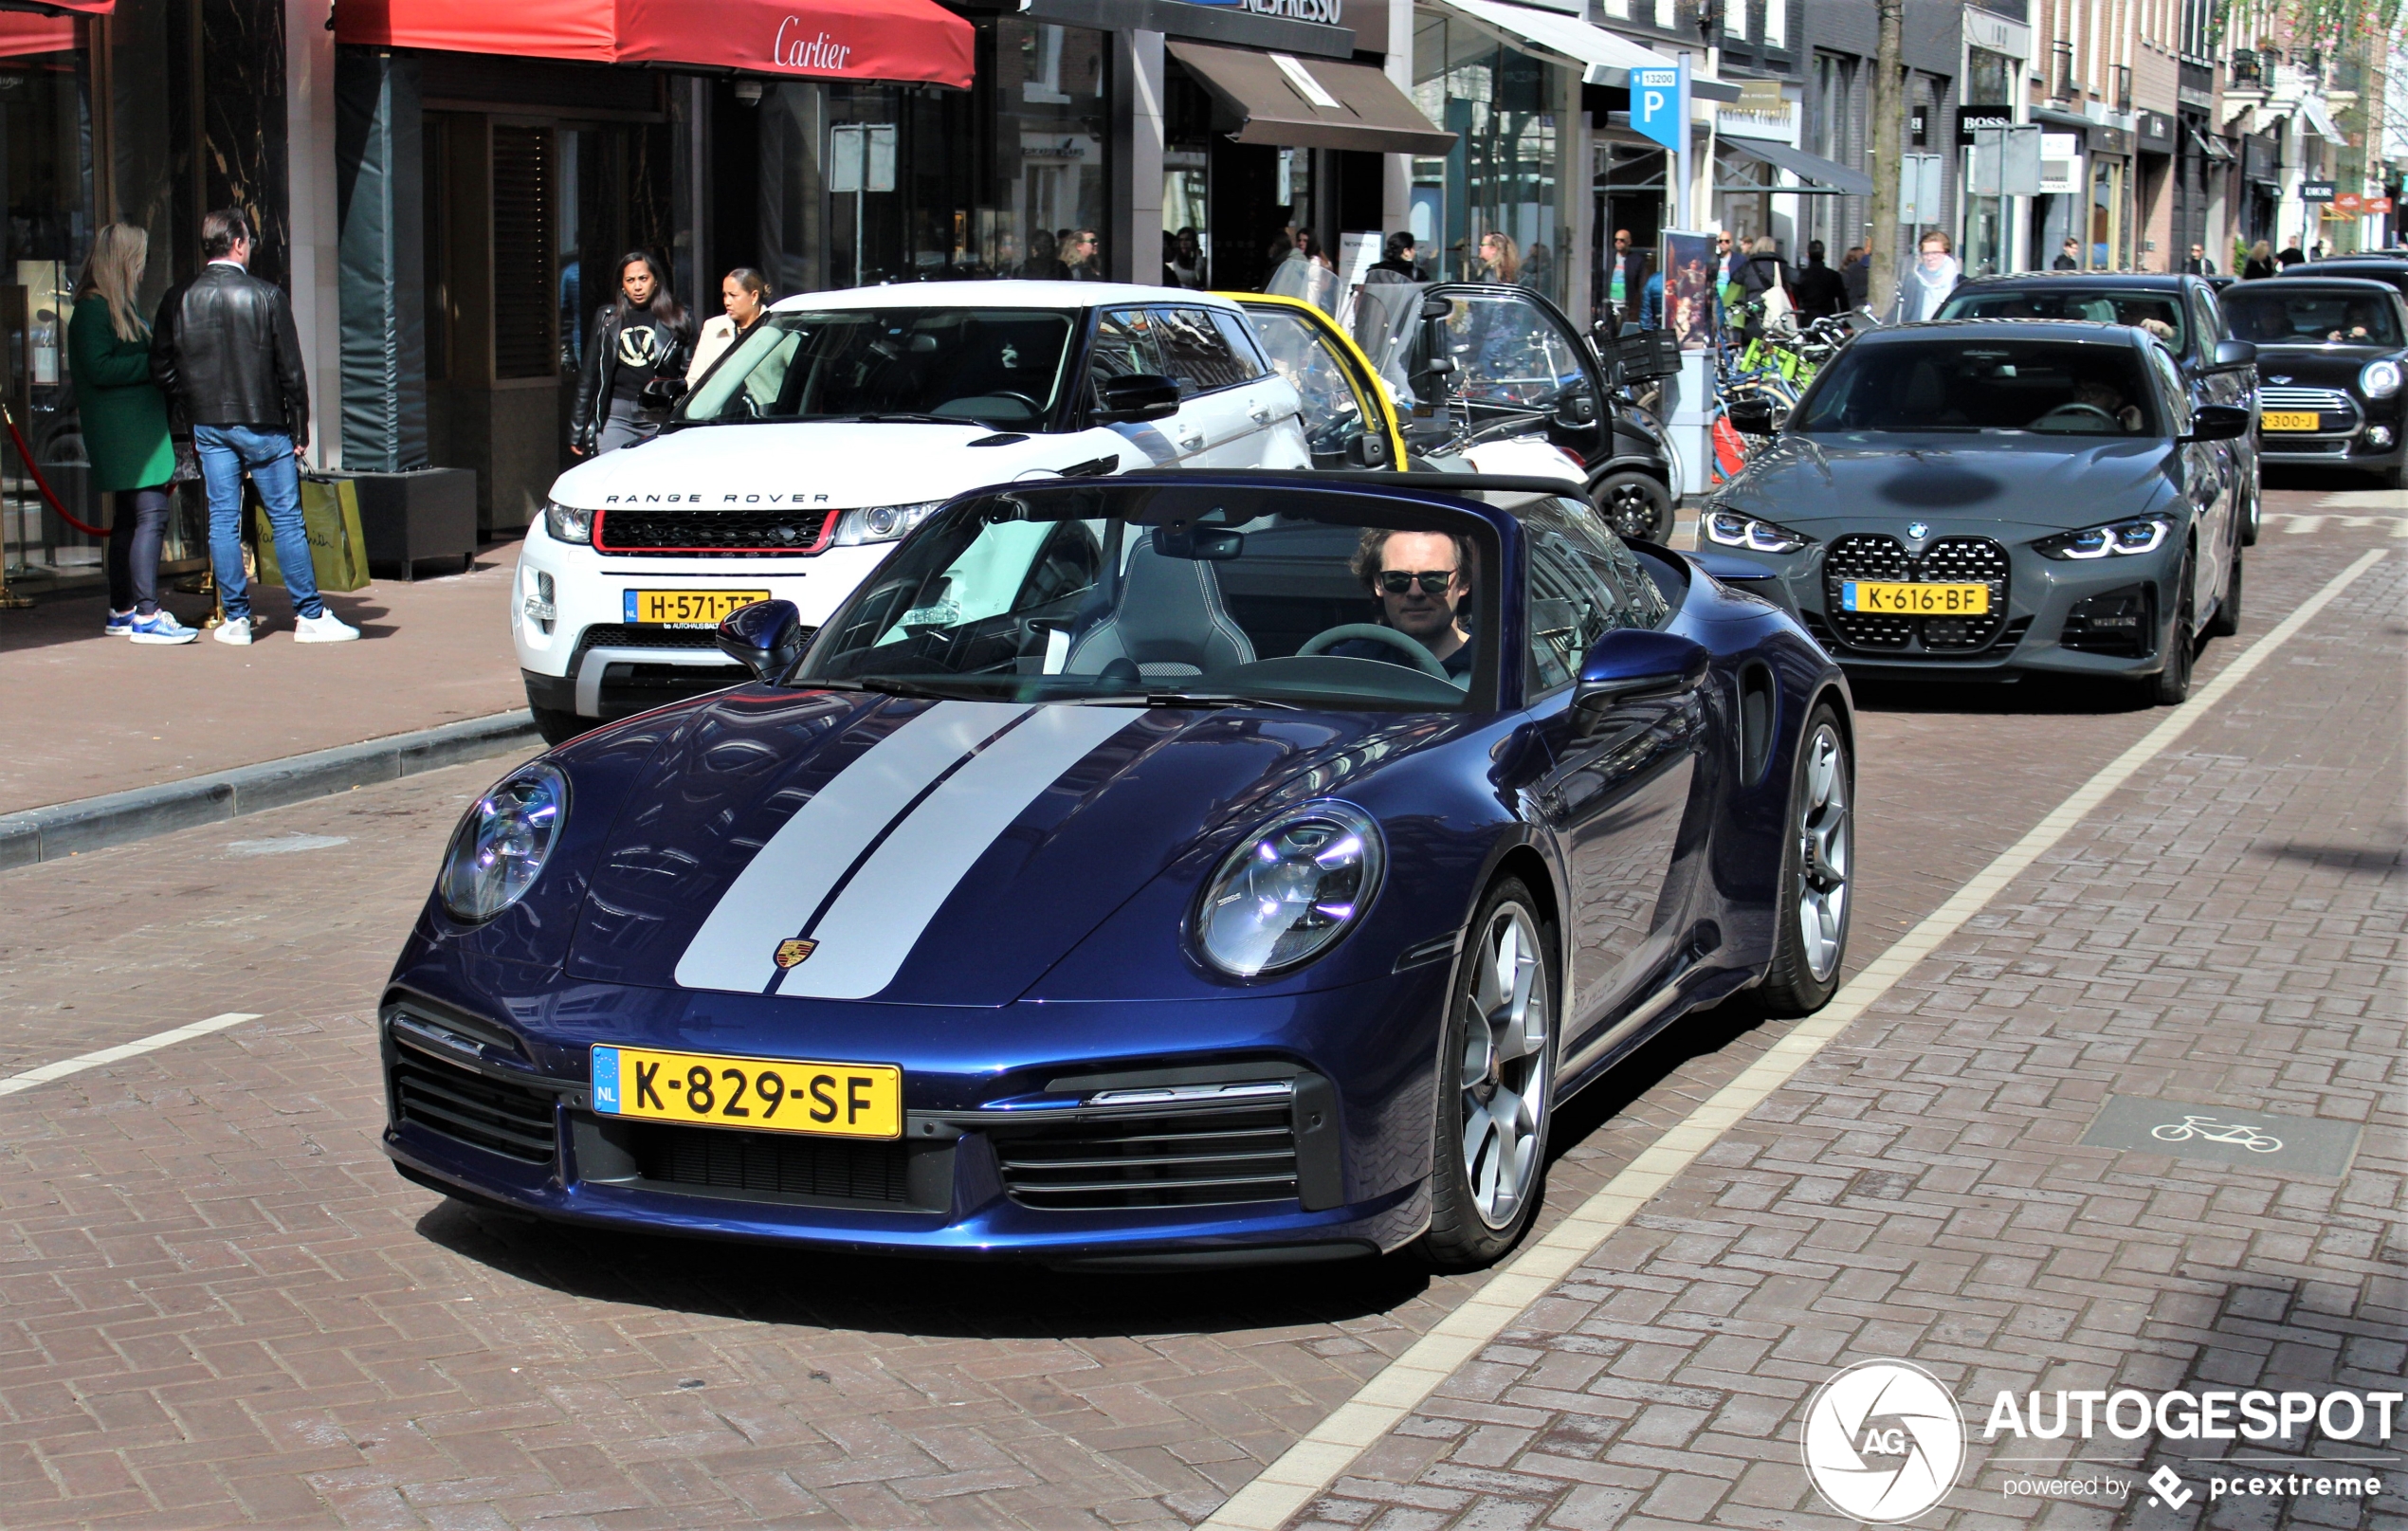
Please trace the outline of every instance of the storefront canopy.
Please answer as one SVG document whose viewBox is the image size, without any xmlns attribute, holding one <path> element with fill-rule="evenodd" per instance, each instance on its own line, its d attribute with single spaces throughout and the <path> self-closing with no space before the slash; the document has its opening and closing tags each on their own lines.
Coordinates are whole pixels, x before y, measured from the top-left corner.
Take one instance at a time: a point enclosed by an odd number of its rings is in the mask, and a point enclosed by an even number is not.
<svg viewBox="0 0 2408 1531">
<path fill-rule="evenodd" d="M 1433 126 L 1387 75 L 1373 66 L 1174 40 L 1165 48 L 1242 121 L 1231 137 L 1240 143 L 1441 155 L 1451 148 L 1457 135 Z"/>
<path fill-rule="evenodd" d="M 1753 138 L 1725 133 L 1719 136 L 1716 146 L 1744 155 L 1773 167 L 1792 173 L 1814 187 L 1833 194 L 1868 196 L 1873 191 L 1873 182 L 1869 174 L 1778 141 Z M 1774 193 L 1799 189 L 1766 188 Z"/>
<path fill-rule="evenodd" d="M 1640 68 L 1671 68 L 1676 62 L 1633 40 L 1587 23 L 1577 16 L 1492 0 L 1438 0 L 1439 7 L 1505 40 L 1509 46 L 1549 55 L 1582 70 L 1584 82 L 1627 89 L 1630 70 Z M 1740 100 L 1739 86 L 1724 82 L 1691 80 L 1691 95 L 1697 100 L 1733 101 Z"/>
<path fill-rule="evenodd" d="M 594 62 L 668 64 L 775 76 L 939 84 L 966 90 L 973 81 L 973 26 L 927 0 L 713 0 L 707 8 L 674 0 L 337 0 L 337 40 L 344 43 Z"/>
<path fill-rule="evenodd" d="M 2329 143 L 2346 147 L 2346 137 L 2341 133 L 2322 101 L 2312 97 L 2304 97 L 2300 102 L 2301 114 L 2307 125 Z"/>
<path fill-rule="evenodd" d="M 40 10 L 0 10 L 0 59 L 71 50 L 77 46 L 75 14 L 104 15 L 112 13 L 117 0 L 62 0 Z"/>
</svg>

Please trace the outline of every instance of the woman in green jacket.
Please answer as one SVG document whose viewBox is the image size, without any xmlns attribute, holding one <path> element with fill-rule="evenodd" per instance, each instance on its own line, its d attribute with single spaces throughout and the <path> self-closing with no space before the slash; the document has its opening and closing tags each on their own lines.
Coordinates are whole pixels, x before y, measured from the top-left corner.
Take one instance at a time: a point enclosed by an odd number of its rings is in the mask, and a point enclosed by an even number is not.
<svg viewBox="0 0 2408 1531">
<path fill-rule="evenodd" d="M 100 229 L 78 287 L 69 330 L 70 359 L 93 484 L 115 498 L 107 556 L 110 611 L 104 632 L 128 636 L 137 644 L 181 645 L 199 636 L 158 605 L 155 590 L 175 464 L 164 398 L 150 377 L 150 334 L 136 303 L 147 259 L 147 233 L 130 225 L 113 224 Z"/>
</svg>

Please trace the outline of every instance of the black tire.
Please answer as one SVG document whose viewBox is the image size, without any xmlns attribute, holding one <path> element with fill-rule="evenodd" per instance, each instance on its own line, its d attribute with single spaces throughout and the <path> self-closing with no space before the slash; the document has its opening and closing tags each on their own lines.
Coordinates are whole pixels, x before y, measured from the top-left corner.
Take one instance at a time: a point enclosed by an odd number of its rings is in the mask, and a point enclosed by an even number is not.
<svg viewBox="0 0 2408 1531">
<path fill-rule="evenodd" d="M 548 745 L 556 746 L 566 743 L 595 726 L 599 720 L 586 719 L 573 712 L 531 704 L 534 721 L 540 736 Z"/>
<path fill-rule="evenodd" d="M 1556 934 L 1541 915 L 1541 906 L 1520 880 L 1507 877 L 1489 888 L 1467 931 L 1459 972 L 1442 1026 L 1434 1118 L 1430 1224 L 1415 1248 L 1424 1263 L 1440 1271 L 1469 1271 L 1491 1265 L 1513 1248 L 1529 1228 L 1543 1198 L 1559 1024 L 1555 979 L 1560 970 Z M 1501 1005 L 1481 1006 L 1482 994 L 1503 993 L 1486 977 L 1499 970 L 1494 960 L 1509 927 L 1516 942 L 1514 969 L 1528 980 Z M 1477 1152 L 1467 1148 L 1469 1106 L 1503 1109 L 1512 1140 L 1493 1122 Z M 1478 1079 L 1466 1080 L 1475 1047 L 1481 1058 Z M 1535 1013 L 1540 1034 L 1532 1044 L 1529 1021 Z"/>
<path fill-rule="evenodd" d="M 2175 598 L 2175 614 L 2167 635 L 2164 667 L 2146 683 L 2151 701 L 2157 705 L 2177 705 L 2186 702 L 2190 694 L 2198 638 L 2194 593 L 2195 574 L 2194 556 L 2187 550 L 2179 570 Z"/>
<path fill-rule="evenodd" d="M 2408 488 L 2408 464 L 2400 464 L 2381 471 L 2377 475 L 2379 483 L 2383 487 L 2394 490 Z"/>
<path fill-rule="evenodd" d="M 1787 1017 L 1812 1013 L 1826 1005 L 1839 985 L 1852 917 L 1853 751 L 1836 711 L 1829 702 L 1818 703 L 1805 721 L 1794 763 L 1783 824 L 1783 848 L 1773 957 L 1756 992 L 1756 1006 L 1768 1015 Z M 1810 916 L 1816 934 L 1809 939 Z"/>
<path fill-rule="evenodd" d="M 1662 544 L 1669 541 L 1674 526 L 1674 509 L 1665 483 L 1639 469 L 1624 469 L 1605 475 L 1592 489 L 1590 498 L 1602 520 L 1620 537 Z"/>
<path fill-rule="evenodd" d="M 2262 483 L 2252 483 L 2249 501 L 2238 539 L 2241 546 L 2253 546 L 2258 542 L 2262 527 Z"/>
<path fill-rule="evenodd" d="M 2204 633 L 2211 638 L 2233 637 L 2238 632 L 2241 619 L 2244 590 L 2245 561 L 2241 548 L 2235 548 L 2226 589 L 2216 611 L 2205 627 Z"/>
</svg>

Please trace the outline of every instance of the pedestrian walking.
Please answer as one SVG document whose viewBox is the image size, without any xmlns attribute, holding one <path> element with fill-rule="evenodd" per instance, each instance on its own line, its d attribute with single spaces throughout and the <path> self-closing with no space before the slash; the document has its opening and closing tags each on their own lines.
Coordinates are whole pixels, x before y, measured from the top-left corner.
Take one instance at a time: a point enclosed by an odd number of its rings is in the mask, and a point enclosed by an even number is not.
<svg viewBox="0 0 2408 1531">
<path fill-rule="evenodd" d="M 1836 317 L 1848 304 L 1848 296 L 1843 276 L 1826 264 L 1826 245 L 1816 239 L 1808 244 L 1806 264 L 1794 274 L 1793 292 L 1798 316 L 1805 319 Z"/>
<path fill-rule="evenodd" d="M 1491 231 L 1482 236 L 1478 247 L 1479 280 L 1494 283 L 1508 285 L 1517 284 L 1522 273 L 1522 259 L 1517 243 L 1509 236 L 1500 231 Z"/>
<path fill-rule="evenodd" d="M 2286 270 L 2307 263 L 2308 257 L 2299 247 L 2298 243 L 2295 239 L 2273 256 L 2277 267 Z"/>
<path fill-rule="evenodd" d="M 2190 253 L 2182 267 L 2184 274 L 2202 276 L 2214 276 L 2218 270 L 2214 261 L 2205 255 L 2203 245 L 2195 242 L 2190 248 Z"/>
<path fill-rule="evenodd" d="M 650 440 L 658 432 L 666 401 L 655 385 L 663 378 L 685 376 L 694 339 L 692 319 L 670 293 L 666 274 L 650 254 L 632 250 L 619 259 L 619 296 L 596 310 L 579 374 L 573 416 L 571 450 L 578 456 L 596 455 Z"/>
<path fill-rule="evenodd" d="M 69 327 L 70 360 L 92 486 L 112 496 L 112 516 L 106 556 L 109 610 L 103 631 L 147 645 L 187 645 L 199 635 L 156 602 L 157 573 L 170 508 L 174 458 L 164 396 L 151 379 L 150 328 L 137 312 L 137 298 L 147 261 L 147 232 L 130 225 L 113 224 L 99 230 L 78 284 Z"/>
<path fill-rule="evenodd" d="M 1178 286 L 1194 290 L 1204 290 L 1209 286 L 1207 264 L 1197 231 L 1191 226 L 1180 228 L 1176 238 L 1174 253 L 1168 263 L 1171 274 Z"/>
<path fill-rule="evenodd" d="M 1370 273 L 1382 273 L 1403 283 L 1420 283 L 1426 279 L 1414 260 L 1416 241 L 1411 231 L 1399 230 L 1389 234 L 1384 242 L 1382 259 L 1372 264 L 1366 276 L 1367 283 L 1375 280 Z"/>
<path fill-rule="evenodd" d="M 721 356 L 749 334 L 767 311 L 767 280 L 760 271 L 751 267 L 738 267 L 728 273 L 721 283 L 723 314 L 707 321 L 701 332 L 685 374 L 689 387 L 698 381 Z"/>
<path fill-rule="evenodd" d="M 1870 310 L 1870 259 L 1868 250 L 1862 246 L 1852 246 L 1843 257 L 1840 273 L 1850 311 Z"/>
<path fill-rule="evenodd" d="M 1613 257 L 1608 278 L 1606 302 L 1621 320 L 1634 319 L 1643 296 L 1650 262 L 1648 252 L 1635 248 L 1629 229 L 1615 229 L 1613 238 Z"/>
<path fill-rule="evenodd" d="M 1068 239 L 1064 243 L 1062 257 L 1067 267 L 1067 278 L 1076 281 L 1101 281 L 1104 279 L 1100 254 L 1100 234 L 1093 228 L 1071 229 Z"/>
<path fill-rule="evenodd" d="M 1778 330 L 1795 327 L 1781 323 L 1796 310 L 1792 273 L 1778 252 L 1778 245 L 1769 235 L 1758 236 L 1735 270 L 1733 281 L 1739 290 L 1741 306 L 1761 301 L 1761 314 L 1748 317 L 1744 329 L 1750 339 L 1761 338 L 1768 326 Z"/>
<path fill-rule="evenodd" d="M 299 494 L 299 456 L 306 449 L 309 421 L 305 376 L 292 311 L 283 289 L 247 272 L 256 235 L 239 208 L 207 213 L 202 224 L 204 269 L 165 295 L 154 325 L 149 366 L 154 384 L 190 423 L 208 491 L 211 562 L 225 619 L 213 633 L 218 641 L 244 646 L 253 641 L 254 627 L 242 548 L 243 478 L 249 476 L 265 508 L 283 581 L 297 613 L 297 643 L 354 641 L 360 633 L 326 611 L 317 587 Z"/>
<path fill-rule="evenodd" d="M 2070 237 L 2061 242 L 2060 253 L 2052 261 L 2052 269 L 2059 271 L 2080 270 L 2079 248 L 2077 241 Z"/>
<path fill-rule="evenodd" d="M 2270 242 L 2261 238 L 2250 249 L 2241 273 L 2242 280 L 2256 280 L 2274 276 L 2277 268 Z"/>
<path fill-rule="evenodd" d="M 1069 274 L 1067 266 L 1058 256 L 1060 243 L 1052 232 L 1040 228 L 1030 234 L 1027 243 L 1027 255 L 1016 274 L 1023 279 L 1039 280 L 1068 280 Z"/>
<path fill-rule="evenodd" d="M 1901 279 L 1892 308 L 1892 322 L 1910 322 L 1934 319 L 1961 279 L 1961 269 L 1952 253 L 1952 242 L 1945 232 L 1935 229 L 1924 234 L 1918 244 L 1918 263 Z"/>
</svg>

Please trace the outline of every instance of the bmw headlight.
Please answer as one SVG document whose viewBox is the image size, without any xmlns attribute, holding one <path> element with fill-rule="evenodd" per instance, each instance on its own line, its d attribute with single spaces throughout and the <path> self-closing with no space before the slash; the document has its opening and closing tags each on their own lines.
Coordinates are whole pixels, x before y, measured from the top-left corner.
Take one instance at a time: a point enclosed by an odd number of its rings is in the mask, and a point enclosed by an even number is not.
<svg viewBox="0 0 2408 1531">
<path fill-rule="evenodd" d="M 537 762 L 515 773 L 482 796 L 467 811 L 452 839 L 437 884 L 445 908 L 461 922 L 481 923 L 489 920 L 521 898 L 537 880 L 556 839 L 569 803 L 566 777 L 553 766 Z"/>
<path fill-rule="evenodd" d="M 1377 825 L 1366 813 L 1343 802 L 1319 799 L 1283 814 L 1245 839 L 1224 857 L 1193 917 L 1195 943 L 1213 965 L 1238 977 L 1254 977 L 1294 968 L 1323 954 L 1341 937 L 1375 897 L 1384 867 L 1384 841 Z"/>
<path fill-rule="evenodd" d="M 1784 554 L 1797 552 L 1807 546 L 1812 539 L 1777 523 L 1745 516 L 1731 510 L 1709 507 L 1701 520 L 1707 540 L 1717 544 L 1759 553 Z"/>
<path fill-rule="evenodd" d="M 913 503 L 862 507 L 842 512 L 832 541 L 837 546 L 851 546 L 897 540 L 916 527 L 946 501 L 939 500 Z"/>
<path fill-rule="evenodd" d="M 2359 375 L 2359 389 L 2368 399 L 2385 399 L 2398 392 L 2402 385 L 2402 369 L 2397 361 L 2383 357 L 2367 363 Z"/>
<path fill-rule="evenodd" d="M 2037 540 L 2033 547 L 2043 556 L 2053 559 L 2082 561 L 2120 555 L 2140 555 L 2153 552 L 2162 545 L 2171 529 L 2172 521 L 2161 517 L 2149 517 L 2088 528 Z"/>
<path fill-rule="evenodd" d="M 547 533 L 554 540 L 573 544 L 591 544 L 594 512 L 590 508 L 575 507 L 547 501 L 545 512 Z"/>
</svg>

